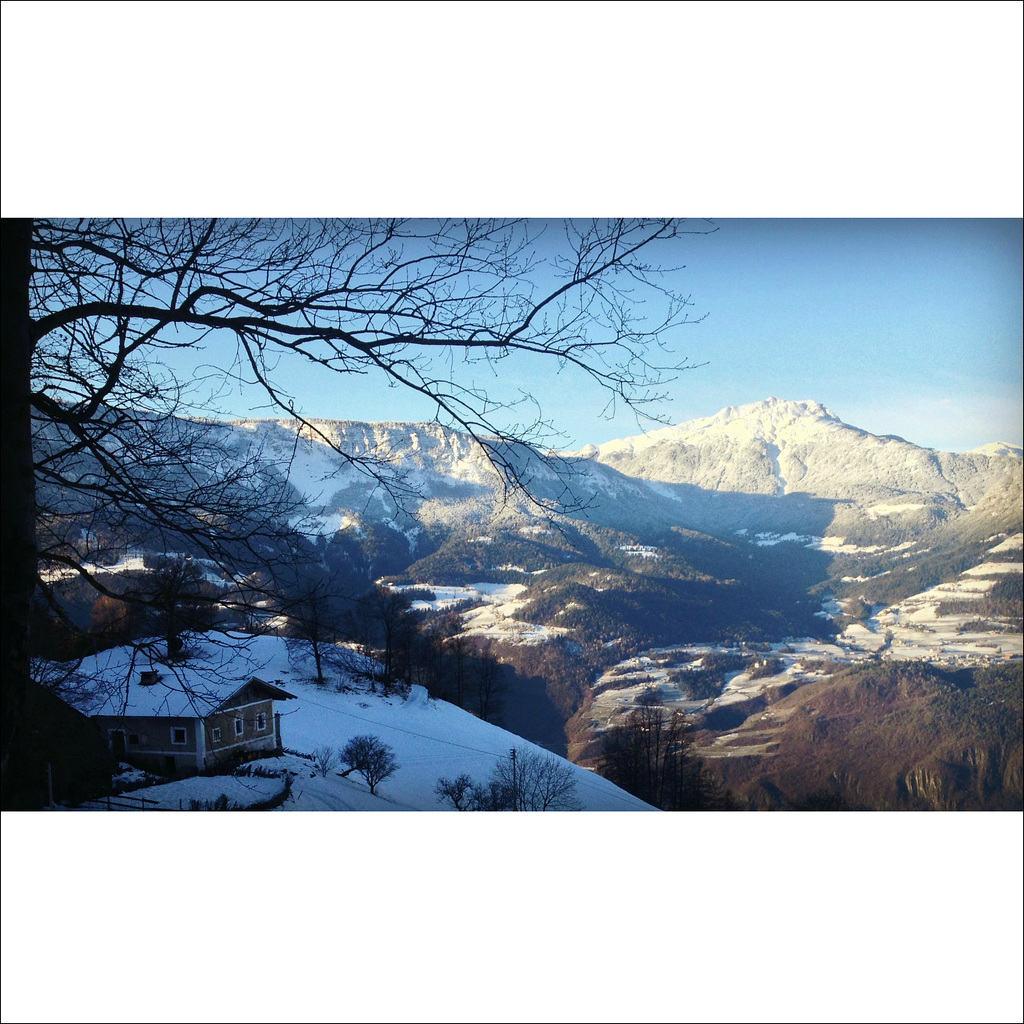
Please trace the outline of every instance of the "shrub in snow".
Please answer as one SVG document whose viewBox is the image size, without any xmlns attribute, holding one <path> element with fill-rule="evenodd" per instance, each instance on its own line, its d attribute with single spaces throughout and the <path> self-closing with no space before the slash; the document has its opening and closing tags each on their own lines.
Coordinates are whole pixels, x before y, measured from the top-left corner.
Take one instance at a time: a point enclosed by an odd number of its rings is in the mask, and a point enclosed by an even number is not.
<svg viewBox="0 0 1024 1024">
<path fill-rule="evenodd" d="M 449 800 L 457 810 L 496 811 L 536 811 L 579 810 L 582 806 L 576 795 L 576 775 L 572 765 L 558 758 L 525 750 L 513 749 L 508 756 L 499 759 L 486 783 L 476 784 L 465 772 L 454 779 L 439 777 L 435 790 L 439 800 Z"/>
<path fill-rule="evenodd" d="M 335 753 L 332 747 L 326 744 L 316 748 L 313 752 L 313 758 L 316 769 L 322 777 L 326 776 L 335 763 Z"/>
<path fill-rule="evenodd" d="M 347 773 L 354 771 L 363 776 L 370 788 L 370 793 L 375 794 L 375 786 L 393 774 L 400 767 L 394 755 L 393 748 L 376 736 L 364 735 L 352 738 L 339 753 L 342 763 L 349 766 Z"/>
</svg>

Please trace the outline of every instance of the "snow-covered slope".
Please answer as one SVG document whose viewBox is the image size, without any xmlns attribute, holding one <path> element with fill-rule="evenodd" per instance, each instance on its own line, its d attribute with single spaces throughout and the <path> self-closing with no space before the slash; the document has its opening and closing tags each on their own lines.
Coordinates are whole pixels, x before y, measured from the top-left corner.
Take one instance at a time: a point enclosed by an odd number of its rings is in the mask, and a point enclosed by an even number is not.
<svg viewBox="0 0 1024 1024">
<path fill-rule="evenodd" d="M 241 636 L 196 642 L 192 658 L 172 669 L 162 666 L 162 677 L 181 690 L 203 690 L 207 679 L 233 677 L 243 682 L 252 675 L 277 681 L 298 698 L 274 705 L 281 714 L 281 733 L 285 749 L 311 755 L 318 747 L 340 748 L 353 737 L 366 734 L 377 736 L 394 749 L 400 769 L 378 785 L 374 796 L 360 776 L 339 777 L 336 769 L 323 778 L 314 772 L 312 762 L 289 754 L 282 762 L 296 774 L 291 798 L 281 808 L 287 810 L 438 810 L 452 808 L 439 802 L 435 789 L 439 777 L 469 774 L 477 783 L 485 783 L 497 761 L 515 747 L 520 753 L 552 758 L 572 772 L 576 781 L 575 796 L 584 810 L 648 810 L 652 809 L 606 780 L 450 704 L 430 699 L 422 687 L 412 686 L 407 696 L 374 694 L 357 673 L 338 671 L 326 686 L 308 682 L 314 667 L 295 655 L 281 638 Z M 83 660 L 79 673 L 84 690 L 123 689 L 141 668 L 138 659 L 129 648 L 117 648 Z M 173 808 L 194 798 L 214 799 L 225 787 L 214 779 L 173 782 L 143 794 Z M 243 784 L 259 788 L 258 799 L 266 798 L 261 780 L 249 779 Z M 84 711 L 90 711 L 90 700 L 75 702 Z M 353 655 L 352 668 L 358 668 L 358 656 Z"/>
<path fill-rule="evenodd" d="M 312 432 L 295 421 L 247 420 L 222 425 L 222 443 L 240 461 L 258 454 L 278 467 L 279 474 L 287 479 L 307 515 L 293 522 L 307 533 L 326 534 L 370 520 L 384 523 L 407 533 L 418 525 L 452 525 L 512 518 L 585 508 L 585 518 L 594 523 L 640 529 L 671 524 L 679 513 L 677 505 L 642 480 L 633 480 L 598 462 L 552 455 L 523 444 L 489 443 L 487 447 L 462 433 L 431 423 L 374 423 L 311 420 Z"/>
</svg>

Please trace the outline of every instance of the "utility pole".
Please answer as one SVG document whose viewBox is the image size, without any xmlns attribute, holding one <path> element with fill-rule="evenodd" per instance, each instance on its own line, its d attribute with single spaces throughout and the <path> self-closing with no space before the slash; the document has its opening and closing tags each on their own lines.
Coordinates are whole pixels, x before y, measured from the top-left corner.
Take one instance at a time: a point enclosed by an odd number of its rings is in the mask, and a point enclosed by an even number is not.
<svg viewBox="0 0 1024 1024">
<path fill-rule="evenodd" d="M 513 811 L 519 811 L 519 797 L 517 781 L 517 749 L 513 747 L 510 752 L 512 768 L 512 785 Z"/>
</svg>

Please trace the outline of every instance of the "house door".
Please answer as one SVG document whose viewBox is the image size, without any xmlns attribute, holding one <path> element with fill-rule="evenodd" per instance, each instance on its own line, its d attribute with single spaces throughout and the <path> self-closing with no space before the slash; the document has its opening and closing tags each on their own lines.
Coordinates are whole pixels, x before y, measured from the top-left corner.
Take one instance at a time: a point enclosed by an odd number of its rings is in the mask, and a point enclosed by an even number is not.
<svg viewBox="0 0 1024 1024">
<path fill-rule="evenodd" d="M 111 748 L 115 757 L 122 758 L 126 751 L 126 735 L 124 730 L 118 730 L 111 731 Z"/>
</svg>

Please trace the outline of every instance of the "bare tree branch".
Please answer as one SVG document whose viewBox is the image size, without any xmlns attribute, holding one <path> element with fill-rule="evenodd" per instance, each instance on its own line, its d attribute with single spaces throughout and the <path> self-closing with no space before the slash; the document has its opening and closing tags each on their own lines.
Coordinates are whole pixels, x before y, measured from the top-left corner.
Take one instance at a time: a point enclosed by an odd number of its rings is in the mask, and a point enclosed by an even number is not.
<svg viewBox="0 0 1024 1024">
<path fill-rule="evenodd" d="M 255 386 L 273 412 L 290 418 L 402 503 L 411 494 L 376 452 L 349 453 L 300 408 L 281 383 L 279 360 L 296 359 L 328 375 L 367 375 L 433 401 L 436 421 L 471 435 L 510 493 L 532 497 L 547 511 L 581 506 L 563 463 L 523 443 L 542 439 L 551 428 L 539 408 L 519 424 L 509 421 L 534 405 L 526 394 L 499 397 L 469 377 L 475 366 L 494 372 L 509 357 L 544 357 L 556 368 L 576 371 L 639 413 L 662 395 L 664 385 L 689 363 L 673 355 L 677 328 L 689 321 L 689 299 L 667 286 L 665 273 L 678 267 L 680 238 L 714 228 L 644 218 L 564 222 L 509 220 L 41 220 L 4 223 L 4 465 L 17 468 L 21 498 L 4 504 L 5 617 L 12 624 L 4 646 L 4 758 L 15 730 L 27 677 L 27 610 L 33 589 L 70 570 L 113 598 L 91 566 L 87 523 L 102 523 L 107 538 L 144 534 L 165 551 L 207 559 L 236 579 L 296 554 L 295 504 L 286 464 L 270 464 L 258 448 L 239 452 L 217 420 L 227 386 Z M 173 356 L 209 345 L 221 354 L 189 380 L 174 368 Z M 532 490 L 537 474 L 553 472 L 564 480 L 562 494 L 541 500 Z"/>
</svg>

